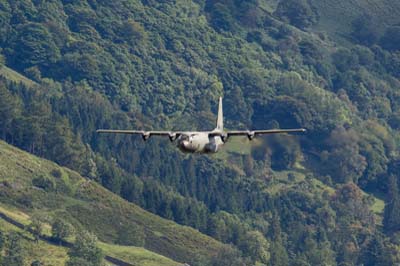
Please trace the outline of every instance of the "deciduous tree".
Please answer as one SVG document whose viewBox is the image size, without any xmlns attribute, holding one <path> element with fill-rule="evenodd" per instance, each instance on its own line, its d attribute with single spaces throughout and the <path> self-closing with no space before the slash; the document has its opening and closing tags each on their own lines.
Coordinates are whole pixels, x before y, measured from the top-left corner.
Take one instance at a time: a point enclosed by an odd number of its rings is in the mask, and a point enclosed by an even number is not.
<svg viewBox="0 0 400 266">
<path fill-rule="evenodd" d="M 84 231 L 77 234 L 75 242 L 73 246 L 68 253 L 70 258 L 66 265 L 69 266 L 100 266 L 103 258 L 102 250 L 97 246 L 97 237 L 89 232 L 88 231 Z"/>
</svg>

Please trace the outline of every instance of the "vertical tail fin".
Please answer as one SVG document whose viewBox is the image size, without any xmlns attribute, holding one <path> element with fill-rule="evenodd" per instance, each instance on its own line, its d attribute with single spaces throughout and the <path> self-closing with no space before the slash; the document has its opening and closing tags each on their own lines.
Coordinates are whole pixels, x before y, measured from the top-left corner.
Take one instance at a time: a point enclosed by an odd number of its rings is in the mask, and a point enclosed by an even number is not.
<svg viewBox="0 0 400 266">
<path fill-rule="evenodd" d="M 222 101 L 222 97 L 220 97 L 219 100 L 218 113 L 216 129 L 217 130 L 223 131 L 223 110 Z"/>
</svg>

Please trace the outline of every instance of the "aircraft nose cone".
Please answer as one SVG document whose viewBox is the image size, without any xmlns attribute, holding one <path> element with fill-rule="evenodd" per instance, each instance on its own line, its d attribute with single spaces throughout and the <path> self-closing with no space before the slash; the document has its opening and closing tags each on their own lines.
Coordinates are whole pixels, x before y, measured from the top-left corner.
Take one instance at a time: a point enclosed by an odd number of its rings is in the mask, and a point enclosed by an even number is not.
<svg viewBox="0 0 400 266">
<path fill-rule="evenodd" d="M 186 140 L 183 140 L 179 142 L 178 147 L 182 152 L 186 153 L 190 153 L 194 152 L 193 148 L 190 142 Z"/>
<path fill-rule="evenodd" d="M 183 141 L 180 143 L 184 146 L 182 147 L 188 148 L 190 145 L 189 141 L 183 140 L 185 141 Z"/>
</svg>

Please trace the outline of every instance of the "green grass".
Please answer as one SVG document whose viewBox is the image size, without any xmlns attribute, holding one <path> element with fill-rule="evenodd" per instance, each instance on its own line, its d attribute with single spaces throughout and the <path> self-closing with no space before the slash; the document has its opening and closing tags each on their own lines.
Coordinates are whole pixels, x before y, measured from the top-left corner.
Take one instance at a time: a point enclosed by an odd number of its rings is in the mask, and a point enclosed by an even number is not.
<svg viewBox="0 0 400 266">
<path fill-rule="evenodd" d="M 379 215 L 383 215 L 384 209 L 385 204 L 383 200 L 376 198 L 374 198 L 374 202 L 371 207 L 371 209 L 374 213 Z"/>
<path fill-rule="evenodd" d="M 242 155 L 247 155 L 251 153 L 251 151 L 252 147 L 257 146 L 262 144 L 262 140 L 258 139 L 255 139 L 251 141 L 246 137 L 231 137 L 224 147 L 224 150 L 229 153 L 234 153 Z"/>
<path fill-rule="evenodd" d="M 62 247 L 49 244 L 40 240 L 38 243 L 30 239 L 24 239 L 23 243 L 24 251 L 24 259 L 25 257 L 24 266 L 30 266 L 33 261 L 37 260 L 41 261 L 43 266 L 60 266 L 64 265 L 68 258 L 67 253 L 67 248 Z"/>
<path fill-rule="evenodd" d="M 2 219 L 0 219 L 0 227 L 3 232 L 10 232 L 14 231 L 18 232 L 22 232 L 22 230 L 15 226 L 9 223 Z"/>
<path fill-rule="evenodd" d="M 213 155 L 214 157 L 219 159 L 226 160 L 228 159 L 230 155 L 247 155 L 251 154 L 252 147 L 259 146 L 257 145 L 262 145 L 262 140 L 260 139 L 255 139 L 250 142 L 247 137 L 235 137 L 237 136 L 229 138 L 229 139 L 219 152 Z"/>
<path fill-rule="evenodd" d="M 180 264 L 172 260 L 139 247 L 123 246 L 114 245 L 103 243 L 98 244 L 104 252 L 108 255 L 114 256 L 119 258 L 127 262 L 129 262 L 136 266 L 176 266 L 180 265 Z"/>
<path fill-rule="evenodd" d="M 374 197 L 374 199 L 373 203 L 370 207 L 370 209 L 375 215 L 376 220 L 377 224 L 382 225 L 383 223 L 383 217 L 385 204 L 384 200 L 381 199 L 377 197 Z M 381 196 L 380 194 L 379 197 Z"/>
<path fill-rule="evenodd" d="M 115 243 L 119 231 L 126 226 L 138 224 L 145 228 L 146 242 L 145 248 L 159 254 L 180 262 L 189 262 L 194 256 L 201 255 L 207 257 L 213 256 L 222 247 L 221 243 L 189 227 L 179 225 L 173 222 L 152 214 L 110 192 L 95 182 L 80 177 L 78 173 L 65 168 L 61 168 L 54 163 L 31 155 L 0 141 L 0 185 L 0 207 L 7 206 L 7 210 L 11 211 L 16 219 L 26 223 L 28 218 L 23 214 L 30 215 L 35 212 L 51 217 L 61 217 L 72 224 L 77 228 L 81 228 L 94 232 L 103 243 Z M 56 184 L 56 191 L 47 192 L 32 186 L 32 178 L 38 175 L 44 175 L 54 180 Z M 55 169 L 62 172 L 61 178 L 54 177 L 52 173 Z"/>
<path fill-rule="evenodd" d="M 2 231 L 7 233 L 14 232 L 18 232 L 22 237 L 22 242 L 24 261 L 24 266 L 30 266 L 33 261 L 37 260 L 41 261 L 43 266 L 63 266 L 68 258 L 66 248 L 49 244 L 43 241 L 35 242 L 33 237 L 30 233 L 19 228 L 7 222 L 0 218 L 0 227 Z M 18 211 L 15 212 L 4 208 L 2 205 L 0 212 L 6 213 L 9 217 L 16 218 L 15 220 L 25 224 L 28 216 Z"/>
<path fill-rule="evenodd" d="M 0 76 L 2 76 L 9 80 L 16 82 L 20 82 L 29 87 L 31 87 L 35 85 L 37 85 L 37 83 L 15 71 L 5 66 L 4 66 L 0 68 Z"/>
<path fill-rule="evenodd" d="M 6 232 L 16 231 L 21 233 L 24 237 L 23 245 L 25 250 L 27 251 L 25 255 L 26 259 L 26 265 L 30 265 L 31 262 L 35 260 L 39 260 L 45 264 L 43 265 L 63 265 L 68 258 L 67 255 L 67 249 L 59 246 L 51 245 L 42 241 L 35 243 L 31 234 L 1 219 L 0 220 L 0 228 Z M 102 242 L 99 242 L 99 246 L 104 252 L 104 254 L 118 258 L 134 265 L 147 266 L 175 266 L 179 265 L 177 262 L 155 253 L 139 247 L 114 245 Z M 0 206 L 0 212 L 5 214 L 9 217 L 25 225 L 29 225 L 30 221 L 30 216 L 14 208 L 9 208 L 4 205 Z M 49 236 L 51 235 L 51 226 L 45 223 L 43 234 Z"/>
</svg>

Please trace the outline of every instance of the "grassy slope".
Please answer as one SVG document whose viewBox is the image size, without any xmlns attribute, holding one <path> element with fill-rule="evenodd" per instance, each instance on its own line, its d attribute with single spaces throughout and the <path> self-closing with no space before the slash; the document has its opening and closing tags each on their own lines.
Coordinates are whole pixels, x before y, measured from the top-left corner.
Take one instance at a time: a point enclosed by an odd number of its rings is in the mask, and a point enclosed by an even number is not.
<svg viewBox="0 0 400 266">
<path fill-rule="evenodd" d="M 378 28 L 382 30 L 381 33 L 383 33 L 386 27 L 392 25 L 400 24 L 400 1 L 384 0 L 340 0 L 336 1 L 326 0 L 311 0 L 312 5 L 318 10 L 319 16 L 319 22 L 314 28 L 319 31 L 326 31 L 331 36 L 341 39 L 349 33 L 351 32 L 351 24 L 353 20 L 361 16 L 370 15 L 375 18 L 374 23 Z M 340 16 L 340 20 L 336 19 Z"/>
<path fill-rule="evenodd" d="M 27 86 L 32 86 L 37 85 L 37 83 L 13 70 L 5 66 L 1 66 L 3 67 L 0 67 L 0 76 L 2 76 L 7 79 L 16 82 L 20 82 Z"/>
<path fill-rule="evenodd" d="M 353 20 L 361 16 L 369 15 L 374 18 L 375 18 L 373 22 L 376 26 L 379 32 L 383 34 L 387 26 L 398 25 L 400 24 L 400 1 L 386 0 L 338 0 L 334 1 L 330 0 L 310 0 L 310 2 L 320 16 L 317 24 L 311 29 L 320 32 L 325 32 L 335 40 L 342 44 L 347 39 L 352 30 L 351 24 Z M 260 2 L 264 9 L 273 12 L 276 8 L 279 0 L 261 0 Z"/>
<path fill-rule="evenodd" d="M 67 259 L 67 249 L 65 248 L 49 244 L 43 241 L 39 241 L 39 243 L 35 243 L 31 234 L 18 228 L 11 224 L 1 219 L 0 220 L 0 228 L 6 232 L 16 231 L 22 234 L 24 238 L 23 243 L 25 252 L 25 264 L 30 265 L 35 260 L 39 260 L 45 265 L 64 265 Z M 146 266 L 177 266 L 179 263 L 160 255 L 139 247 L 127 246 L 121 246 L 99 242 L 99 246 L 104 252 L 104 254 L 117 258 L 135 265 Z M 30 216 L 20 211 L 16 208 L 4 206 L 0 206 L 0 213 L 6 214 L 9 217 L 27 226 L 30 222 Z M 43 233 L 46 235 L 50 235 L 50 226 L 46 224 Z"/>
<path fill-rule="evenodd" d="M 22 244 L 24 252 L 24 266 L 29 266 L 33 261 L 38 260 L 42 262 L 44 266 L 51 266 L 49 265 L 57 266 L 64 265 L 67 258 L 67 249 L 62 247 L 51 245 L 43 241 L 35 242 L 31 234 L 18 228 L 11 224 L 1 219 L 0 220 L 0 228 L 5 232 L 19 232 L 22 236 Z M 20 213 L 16 213 L 15 217 L 16 216 L 20 217 Z M 4 211 L 3 207 L 0 211 Z M 12 213 L 12 211 L 8 211 L 8 213 Z"/>
<path fill-rule="evenodd" d="M 105 189 L 96 183 L 86 180 L 73 171 L 60 167 L 54 163 L 38 158 L 0 141 L 0 201 L 3 205 L 12 206 L 25 213 L 29 214 L 34 211 L 49 216 L 61 216 L 70 222 L 76 227 L 83 227 L 95 233 L 102 242 L 112 243 L 116 238 L 119 230 L 122 226 L 137 223 L 144 227 L 146 234 L 146 248 L 181 262 L 185 262 L 197 255 L 210 256 L 216 253 L 222 244 L 211 238 L 204 235 L 189 227 L 181 226 L 175 223 L 161 218 L 148 212 L 133 204 L 125 201 Z M 56 191 L 48 192 L 32 187 L 31 181 L 33 177 L 38 175 L 44 175 L 56 182 Z M 56 169 L 62 172 L 62 177 L 58 178 L 52 177 L 51 172 Z M 21 217 L 25 216 L 20 213 Z"/>
</svg>

